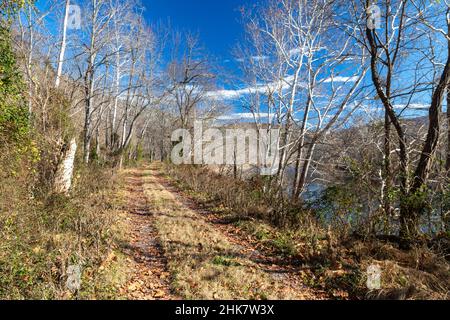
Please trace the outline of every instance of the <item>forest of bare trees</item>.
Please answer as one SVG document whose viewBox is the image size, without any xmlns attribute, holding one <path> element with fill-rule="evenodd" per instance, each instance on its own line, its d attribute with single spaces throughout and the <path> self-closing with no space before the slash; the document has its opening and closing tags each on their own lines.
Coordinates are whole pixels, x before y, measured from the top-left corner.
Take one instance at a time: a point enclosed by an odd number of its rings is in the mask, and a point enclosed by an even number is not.
<svg viewBox="0 0 450 320">
<path fill-rule="evenodd" d="M 446 0 L 267 0 L 241 8 L 244 39 L 231 50 L 240 68 L 232 72 L 224 68 L 202 43 L 199 35 L 187 30 L 177 30 L 164 21 L 150 21 L 145 17 L 146 3 L 136 0 L 49 0 L 35 1 L 0 0 L 0 167 L 0 233 L 4 237 L 5 257 L 0 252 L 0 273 L 11 275 L 0 281 L 0 296 L 36 297 L 36 293 L 14 269 L 26 270 L 36 251 L 44 250 L 44 242 L 53 243 L 68 225 L 67 240 L 74 243 L 51 252 L 72 252 L 51 265 L 45 281 L 57 283 L 66 276 L 69 261 L 79 260 L 86 264 L 95 264 L 94 250 L 106 255 L 110 227 L 99 222 L 92 211 L 107 210 L 104 200 L 92 200 L 92 195 L 116 184 L 112 177 L 126 168 L 144 163 L 163 162 L 165 173 L 192 191 L 206 195 L 242 218 L 260 220 L 288 235 L 303 234 L 290 240 L 296 251 L 304 240 L 311 261 L 325 259 L 333 266 L 346 256 L 338 250 L 349 240 L 386 241 L 400 251 L 407 252 L 423 247 L 444 262 L 443 278 L 439 275 L 440 290 L 448 292 L 448 271 L 450 219 L 450 2 Z M 273 175 L 261 176 L 253 165 L 235 163 L 209 167 L 201 164 L 176 166 L 170 165 L 174 130 L 183 129 L 194 134 L 194 123 L 199 122 L 220 132 L 231 129 L 280 130 L 277 144 L 279 156 Z M 36 235 L 21 238 L 31 255 L 17 266 L 9 264 L 20 250 L 14 236 L 21 229 Z M 24 283 L 22 288 L 15 288 L 17 282 Z M 203 145 L 212 141 L 194 141 Z M 239 150 L 248 152 L 252 145 Z"/>
</svg>

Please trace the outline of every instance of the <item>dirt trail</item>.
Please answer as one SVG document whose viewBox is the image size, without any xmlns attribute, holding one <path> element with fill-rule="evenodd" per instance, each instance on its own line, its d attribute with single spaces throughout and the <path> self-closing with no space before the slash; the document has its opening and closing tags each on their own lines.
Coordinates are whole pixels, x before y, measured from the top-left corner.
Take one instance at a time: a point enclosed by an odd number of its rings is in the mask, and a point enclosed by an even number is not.
<svg viewBox="0 0 450 320">
<path fill-rule="evenodd" d="M 120 297 L 143 300 L 200 299 L 272 299 L 313 300 L 334 298 L 327 292 L 314 289 L 307 285 L 310 273 L 308 265 L 302 265 L 299 259 L 289 260 L 266 248 L 230 220 L 198 203 L 183 192 L 177 189 L 163 173 L 161 164 L 155 163 L 150 166 L 125 171 L 125 187 L 121 189 L 120 199 L 126 199 L 121 215 L 125 212 L 125 218 L 120 220 L 126 234 L 118 252 L 121 256 L 117 259 L 120 271 L 125 269 L 128 276 L 126 283 L 120 286 Z M 335 291 L 338 297 L 347 297 L 345 291 Z M 330 270 L 331 275 L 337 274 L 342 270 Z M 123 283 L 122 277 L 116 282 Z"/>
<path fill-rule="evenodd" d="M 145 170 L 127 170 L 125 185 L 126 185 L 127 211 L 128 243 L 124 245 L 123 253 L 127 256 L 127 268 L 130 275 L 129 279 L 125 285 L 121 289 L 123 295 L 131 299 L 146 300 L 168 300 L 177 298 L 171 293 L 170 284 L 170 275 L 167 268 L 167 262 L 160 244 L 157 231 L 154 226 L 154 221 L 155 217 L 149 209 L 147 199 L 144 194 L 143 182 Z"/>
<path fill-rule="evenodd" d="M 128 171 L 127 177 L 129 208 L 128 223 L 131 227 L 131 241 L 126 253 L 133 258 L 131 281 L 123 288 L 131 299 L 174 299 L 178 298 L 197 299 L 323 299 L 323 294 L 314 291 L 304 285 L 300 275 L 272 263 L 273 259 L 260 252 L 250 243 L 233 236 L 232 232 L 214 223 L 209 215 L 196 207 L 195 203 L 185 197 L 169 184 L 161 174 L 159 164 L 154 164 L 150 167 Z"/>
<path fill-rule="evenodd" d="M 303 284 L 300 270 L 293 271 L 287 267 L 273 264 L 274 259 L 257 250 L 254 244 L 234 235 L 231 224 L 228 229 L 219 221 L 212 219 L 210 213 L 200 209 L 195 203 L 184 196 L 169 184 L 161 174 L 161 167 L 157 164 L 153 164 L 149 169 L 150 173 L 146 178 L 145 188 L 149 201 L 156 217 L 156 226 L 160 235 L 168 260 L 168 268 L 174 276 L 175 287 L 180 295 L 193 298 L 236 299 L 324 299 L 324 293 L 314 291 Z"/>
</svg>

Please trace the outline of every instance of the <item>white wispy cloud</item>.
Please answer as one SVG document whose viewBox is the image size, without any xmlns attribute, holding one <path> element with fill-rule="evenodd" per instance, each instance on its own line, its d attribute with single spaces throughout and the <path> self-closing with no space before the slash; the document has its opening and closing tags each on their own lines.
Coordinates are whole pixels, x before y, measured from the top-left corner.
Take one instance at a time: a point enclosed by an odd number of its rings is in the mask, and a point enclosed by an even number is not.
<svg viewBox="0 0 450 320">
<path fill-rule="evenodd" d="M 211 91 L 207 93 L 208 97 L 213 99 L 232 100 L 238 99 L 245 95 L 251 94 L 251 90 L 247 89 L 240 89 L 238 90 L 223 90 Z"/>
<path fill-rule="evenodd" d="M 257 56 L 252 56 L 248 58 L 244 59 L 245 58 L 237 58 L 236 61 L 242 63 L 243 63 L 247 60 L 248 61 L 255 61 L 253 62 L 263 61 L 269 58 L 268 56 L 264 55 L 255 55 Z"/>
<path fill-rule="evenodd" d="M 323 81 L 325 83 L 329 83 L 333 82 L 336 83 L 343 82 L 341 83 L 350 82 L 355 82 L 360 78 L 357 76 L 335 76 L 337 77 L 332 77 L 328 78 Z"/>
<path fill-rule="evenodd" d="M 212 91 L 208 92 L 207 96 L 212 99 L 231 100 L 235 100 L 247 95 L 258 93 L 262 94 L 266 94 L 270 91 L 286 90 L 292 87 L 294 80 L 294 76 L 288 76 L 282 80 L 256 85 L 257 86 L 233 90 L 220 90 Z M 298 82 L 296 86 L 304 88 L 307 86 L 304 82 Z"/>
<path fill-rule="evenodd" d="M 264 61 L 264 60 L 268 59 L 268 56 L 262 55 L 258 55 L 260 56 L 255 56 L 251 57 L 252 60 L 256 62 L 260 61 Z"/>
<path fill-rule="evenodd" d="M 429 104 L 416 103 L 412 103 L 408 105 L 400 104 L 393 105 L 393 108 L 396 109 L 406 109 L 404 108 L 413 109 L 422 110 L 427 109 L 429 108 Z"/>
<path fill-rule="evenodd" d="M 219 116 L 218 117 L 214 119 L 216 123 L 220 123 L 225 121 L 234 121 L 236 122 L 241 121 L 245 122 L 246 121 L 252 121 L 256 120 L 258 122 L 265 120 L 269 121 L 270 122 L 277 116 L 275 113 L 263 112 L 257 112 L 253 113 L 249 112 L 238 112 L 236 113 L 232 113 Z M 302 121 L 300 118 L 294 117 L 294 121 L 298 122 Z"/>
<path fill-rule="evenodd" d="M 256 114 L 254 116 L 253 113 L 247 112 L 243 112 L 241 113 L 233 113 L 217 117 L 217 120 L 229 121 L 234 120 L 251 120 L 255 119 L 255 116 L 258 117 L 260 116 Z M 268 118 L 267 112 L 265 115 L 265 118 Z"/>
<path fill-rule="evenodd" d="M 314 51 L 320 51 L 328 49 L 324 47 L 315 47 L 311 49 L 298 47 L 299 48 L 294 48 L 290 50 L 289 51 L 289 56 L 292 58 L 298 57 L 304 54 L 308 53 L 309 50 Z"/>
<path fill-rule="evenodd" d="M 297 48 L 289 50 L 289 55 L 290 57 L 299 56 L 302 54 L 303 54 L 304 50 L 303 48 Z"/>
</svg>

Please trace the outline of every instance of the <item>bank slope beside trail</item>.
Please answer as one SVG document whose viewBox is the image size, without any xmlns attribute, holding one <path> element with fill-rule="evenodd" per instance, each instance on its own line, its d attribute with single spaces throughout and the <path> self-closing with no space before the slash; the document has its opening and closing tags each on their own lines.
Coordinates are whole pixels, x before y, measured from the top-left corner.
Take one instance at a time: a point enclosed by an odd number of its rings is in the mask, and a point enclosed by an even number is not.
<svg viewBox="0 0 450 320">
<path fill-rule="evenodd" d="M 186 199 L 167 184 L 160 171 L 160 165 L 154 163 L 148 168 L 141 169 L 144 186 L 144 191 L 154 219 L 154 224 L 165 255 L 170 276 L 171 286 L 177 296 L 188 299 L 320 299 L 320 295 L 303 285 L 300 280 L 277 273 L 273 273 L 262 261 L 257 250 L 249 250 L 248 246 L 236 243 L 220 230 L 206 219 L 202 212 L 186 204 Z"/>
</svg>

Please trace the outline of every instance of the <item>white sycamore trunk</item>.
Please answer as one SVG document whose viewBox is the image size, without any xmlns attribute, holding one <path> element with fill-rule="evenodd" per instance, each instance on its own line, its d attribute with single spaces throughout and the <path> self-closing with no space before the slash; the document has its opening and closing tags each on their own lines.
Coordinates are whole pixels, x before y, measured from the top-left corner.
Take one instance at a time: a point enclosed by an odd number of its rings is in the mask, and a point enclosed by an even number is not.
<svg viewBox="0 0 450 320">
<path fill-rule="evenodd" d="M 68 145 L 66 145 L 62 152 L 61 159 L 56 171 L 54 187 L 54 192 L 62 194 L 68 194 L 71 188 L 72 184 L 72 179 L 74 168 L 75 156 L 77 148 L 77 144 L 75 138 L 73 138 Z"/>
<path fill-rule="evenodd" d="M 63 66 L 66 47 L 67 41 L 67 32 L 69 15 L 70 1 L 71 0 L 66 0 L 65 8 L 65 12 L 62 31 L 62 37 L 61 44 L 58 61 L 57 72 L 55 83 L 55 87 L 58 88 L 60 84 L 62 73 Z"/>
</svg>

